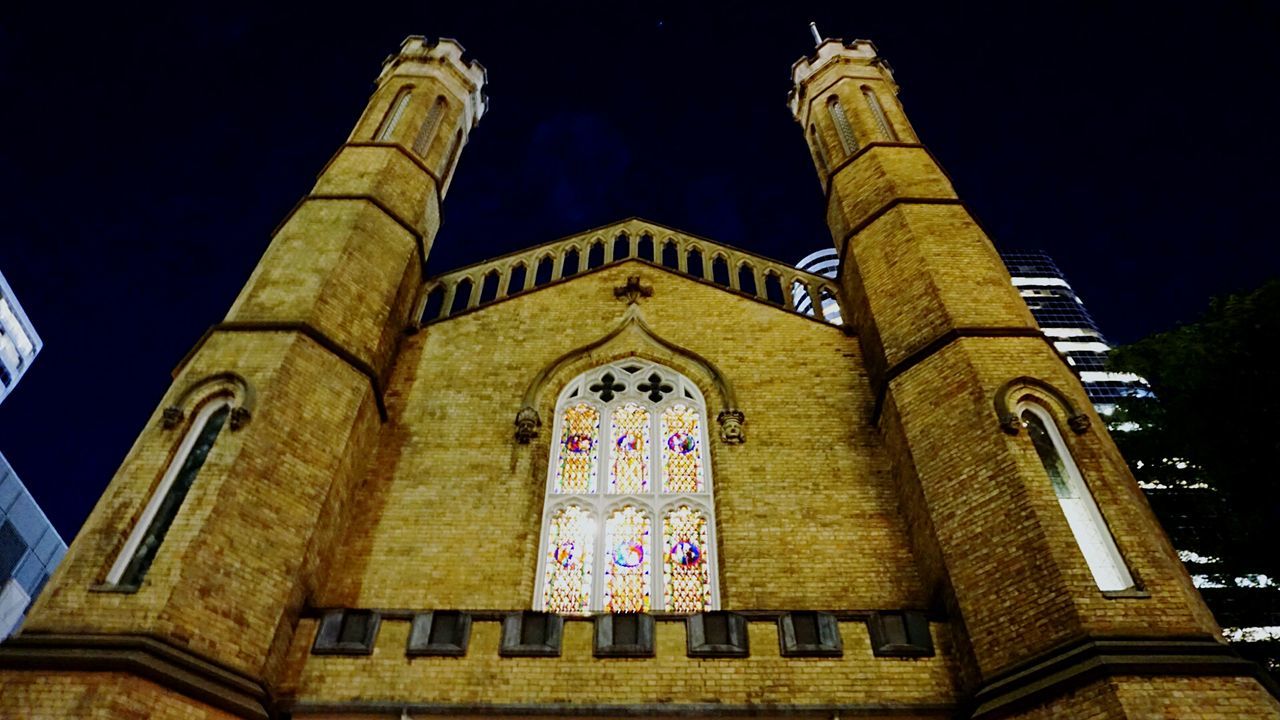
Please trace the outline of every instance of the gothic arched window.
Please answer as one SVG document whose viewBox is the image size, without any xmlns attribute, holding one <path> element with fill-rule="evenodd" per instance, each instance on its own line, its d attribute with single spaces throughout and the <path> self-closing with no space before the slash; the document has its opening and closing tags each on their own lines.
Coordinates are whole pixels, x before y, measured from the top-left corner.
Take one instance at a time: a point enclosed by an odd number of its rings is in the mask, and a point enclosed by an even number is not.
<svg viewBox="0 0 1280 720">
<path fill-rule="evenodd" d="M 205 404 L 190 426 L 112 568 L 106 578 L 108 583 L 125 586 L 138 586 L 151 566 L 164 539 L 230 414 L 231 407 L 228 398 L 219 398 Z"/>
<path fill-rule="evenodd" d="M 1063 513 L 1099 589 L 1105 591 L 1125 590 L 1134 586 L 1134 582 L 1094 499 L 1050 415 L 1038 406 L 1025 402 L 1019 409 L 1019 415 L 1056 495 Z"/>
<path fill-rule="evenodd" d="M 864 97 L 882 136 L 886 139 L 892 141 L 896 141 L 897 137 L 874 91 L 869 87 L 863 85 L 862 90 Z"/>
<path fill-rule="evenodd" d="M 443 96 L 437 96 L 421 126 L 413 144 L 413 149 L 416 154 L 425 159 L 435 138 L 446 107 L 446 102 Z"/>
<path fill-rule="evenodd" d="M 558 400 L 548 475 L 534 607 L 563 614 L 661 611 L 694 614 L 718 607 L 713 504 L 705 402 L 696 385 L 667 367 L 632 359 L 594 369 L 570 382 Z"/>
<path fill-rule="evenodd" d="M 845 155 L 850 155 L 858 149 L 858 145 L 845 111 L 838 97 L 833 95 L 828 98 L 827 104 L 828 112 L 837 131 L 837 135 Z"/>
<path fill-rule="evenodd" d="M 411 89 L 407 87 L 401 89 L 394 98 L 375 136 L 375 140 L 379 142 L 385 142 L 390 140 L 399 123 L 408 105 L 411 95 Z"/>
</svg>

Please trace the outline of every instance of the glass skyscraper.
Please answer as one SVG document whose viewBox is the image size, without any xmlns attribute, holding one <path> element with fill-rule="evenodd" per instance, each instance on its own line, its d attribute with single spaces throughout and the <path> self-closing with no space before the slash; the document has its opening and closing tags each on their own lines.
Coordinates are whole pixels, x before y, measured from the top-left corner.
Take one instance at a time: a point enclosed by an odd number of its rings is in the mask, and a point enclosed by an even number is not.
<svg viewBox="0 0 1280 720">
<path fill-rule="evenodd" d="M 1150 391 L 1145 380 L 1134 374 L 1106 370 L 1106 356 L 1111 347 L 1060 269 L 1046 253 L 1038 251 L 1011 251 L 1000 254 L 1017 288 L 1043 331 L 1079 377 L 1089 398 L 1100 413 L 1106 415 L 1113 412 L 1117 398 L 1129 396 L 1149 396 Z"/>
<path fill-rule="evenodd" d="M 67 550 L 67 546 L 15 474 L 4 456 L 0 453 L 0 640 L 6 638 L 20 625 L 32 603 Z"/>
<path fill-rule="evenodd" d="M 10 393 L 42 347 L 41 341 L 5 279 L 0 273 L 0 403 Z"/>
</svg>

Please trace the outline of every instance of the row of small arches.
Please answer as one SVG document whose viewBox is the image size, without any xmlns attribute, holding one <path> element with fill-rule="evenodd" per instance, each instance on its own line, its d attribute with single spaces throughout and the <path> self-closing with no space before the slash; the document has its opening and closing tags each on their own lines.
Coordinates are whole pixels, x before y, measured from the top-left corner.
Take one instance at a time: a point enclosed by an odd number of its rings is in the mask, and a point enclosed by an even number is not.
<svg viewBox="0 0 1280 720">
<path fill-rule="evenodd" d="M 583 248 L 576 243 L 567 244 L 558 251 L 547 250 L 535 260 L 517 260 L 505 266 L 495 266 L 455 278 L 443 278 L 428 292 L 421 319 L 427 323 L 619 261 L 636 258 L 657 264 L 763 300 L 797 313 L 839 323 L 837 294 L 832 286 L 813 277 L 804 277 L 791 272 L 784 266 L 759 267 L 751 259 L 732 259 L 723 251 L 715 249 L 707 251 L 693 242 L 684 246 L 672 237 L 657 245 L 650 234 L 642 234 L 634 241 L 625 233 L 621 233 L 611 241 L 596 238 Z M 835 308 L 823 314 L 821 308 Z"/>
</svg>

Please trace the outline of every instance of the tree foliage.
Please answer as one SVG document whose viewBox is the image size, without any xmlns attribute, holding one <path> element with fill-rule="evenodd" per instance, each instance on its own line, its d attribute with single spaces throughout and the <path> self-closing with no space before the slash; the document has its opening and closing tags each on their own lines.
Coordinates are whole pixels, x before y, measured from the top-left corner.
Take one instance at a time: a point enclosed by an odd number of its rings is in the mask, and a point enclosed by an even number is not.
<svg viewBox="0 0 1280 720">
<path fill-rule="evenodd" d="M 1174 486 L 1205 482 L 1220 493 L 1227 509 L 1223 540 L 1227 551 L 1255 567 L 1277 569 L 1275 536 L 1280 526 L 1280 314 L 1280 278 L 1250 292 L 1212 299 L 1206 312 L 1195 321 L 1114 350 L 1109 357 L 1112 369 L 1140 374 L 1149 380 L 1158 401 L 1133 398 L 1122 401 L 1115 420 L 1136 422 L 1138 430 L 1113 433 L 1140 480 Z"/>
</svg>

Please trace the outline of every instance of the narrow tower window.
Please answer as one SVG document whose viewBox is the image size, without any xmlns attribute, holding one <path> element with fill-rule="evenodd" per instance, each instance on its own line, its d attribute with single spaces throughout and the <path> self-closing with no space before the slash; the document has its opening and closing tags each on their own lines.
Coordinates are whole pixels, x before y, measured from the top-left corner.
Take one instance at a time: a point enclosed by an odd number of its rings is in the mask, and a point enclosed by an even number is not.
<svg viewBox="0 0 1280 720">
<path fill-rule="evenodd" d="M 816 126 L 811 125 L 809 129 L 811 146 L 814 148 L 815 156 L 818 162 L 819 169 L 824 179 L 829 172 L 829 163 L 827 157 L 825 146 L 817 131 Z"/>
<path fill-rule="evenodd" d="M 845 155 L 851 154 L 857 150 L 858 146 L 854 135 L 842 105 L 838 97 L 832 95 L 828 100 L 827 105 L 830 116 L 835 126 Z"/>
<path fill-rule="evenodd" d="M 699 391 L 688 379 L 662 366 L 633 359 L 594 369 L 570 382 L 560 395 L 548 474 L 535 608 L 565 614 L 650 612 L 697 613 L 717 607 L 714 553 L 714 518 L 709 459 L 706 454 L 705 404 Z"/>
<path fill-rule="evenodd" d="M 386 142 L 390 139 L 406 109 L 412 92 L 409 88 L 402 88 L 393 101 L 388 112 L 375 136 L 375 140 L 379 142 Z"/>
<path fill-rule="evenodd" d="M 462 143 L 462 134 L 460 129 L 455 135 L 450 148 L 442 179 L 444 188 L 441 192 L 446 191 L 451 183 L 453 171 L 455 169 Z"/>
<path fill-rule="evenodd" d="M 230 413 L 230 405 L 227 400 L 221 399 L 207 404 L 198 415 L 185 436 L 142 515 L 107 577 L 109 583 L 127 586 L 139 586 L 151 566 L 164 539 L 193 484 Z"/>
<path fill-rule="evenodd" d="M 421 126 L 413 144 L 413 150 L 416 154 L 425 159 L 439 127 L 446 104 L 444 97 L 439 95 L 433 103 L 424 121 Z"/>
<path fill-rule="evenodd" d="M 868 106 L 870 110 L 882 137 L 888 140 L 895 141 L 898 139 L 892 128 L 874 91 L 869 87 L 863 86 L 862 90 Z"/>
<path fill-rule="evenodd" d="M 1036 452 L 1045 470 L 1072 532 L 1099 589 L 1105 591 L 1116 591 L 1133 587 L 1134 582 L 1095 502 L 1052 420 L 1040 409 L 1024 405 L 1021 416 Z"/>
</svg>

